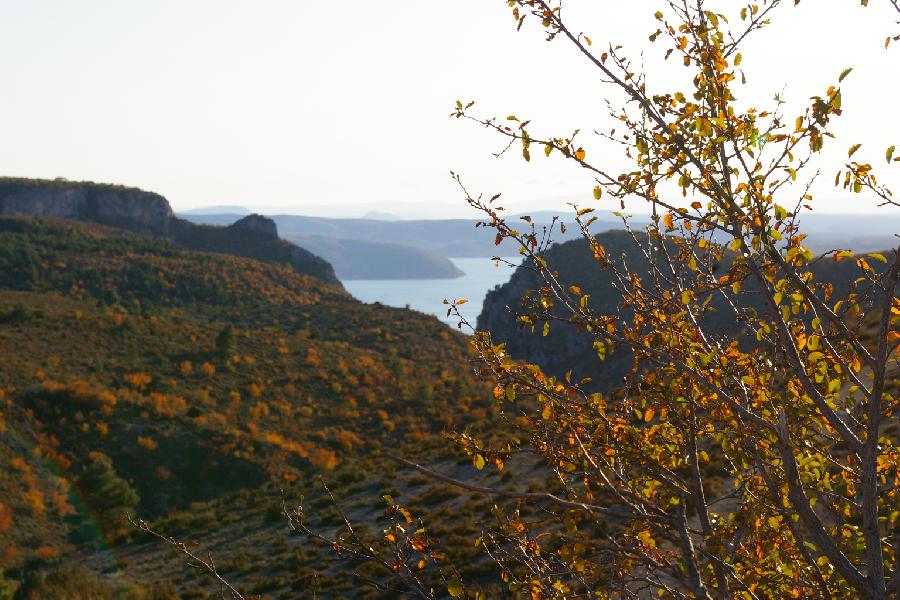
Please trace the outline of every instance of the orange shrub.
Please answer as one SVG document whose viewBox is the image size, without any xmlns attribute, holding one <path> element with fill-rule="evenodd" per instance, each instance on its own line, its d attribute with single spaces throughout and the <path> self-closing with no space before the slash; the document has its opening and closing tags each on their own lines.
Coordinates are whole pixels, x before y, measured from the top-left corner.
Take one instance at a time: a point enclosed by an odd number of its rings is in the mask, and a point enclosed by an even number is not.
<svg viewBox="0 0 900 600">
<path fill-rule="evenodd" d="M 54 559 L 59 557 L 60 553 L 59 549 L 49 546 L 41 546 L 37 548 L 36 553 L 37 556 L 44 559 Z"/>
<path fill-rule="evenodd" d="M 152 379 L 150 376 L 142 373 L 126 373 L 123 377 L 129 385 L 138 390 L 143 390 L 149 384 Z"/>
<path fill-rule="evenodd" d="M 155 440 L 150 437 L 146 436 L 141 436 L 139 435 L 137 439 L 138 445 L 143 448 L 152 451 L 158 449 L 158 444 Z"/>
</svg>

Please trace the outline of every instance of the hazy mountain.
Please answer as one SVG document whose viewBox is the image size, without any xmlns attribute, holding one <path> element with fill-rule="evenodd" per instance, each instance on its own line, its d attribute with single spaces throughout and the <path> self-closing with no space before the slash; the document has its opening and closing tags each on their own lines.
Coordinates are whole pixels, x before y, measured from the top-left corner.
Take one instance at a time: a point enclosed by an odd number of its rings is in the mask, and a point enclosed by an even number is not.
<svg viewBox="0 0 900 600">
<path fill-rule="evenodd" d="M 272 215 L 281 233 L 285 238 L 298 239 L 311 236 L 399 244 L 424 249 L 446 257 L 473 257 L 517 254 L 518 248 L 508 241 L 496 247 L 494 232 L 489 228 L 476 228 L 474 220 L 458 219 L 411 220 L 391 221 L 376 219 L 356 219 L 332 218 L 292 215 Z M 845 215 L 805 213 L 800 222 L 809 235 L 807 243 L 817 253 L 838 247 L 859 252 L 877 250 L 896 245 L 895 223 L 883 215 Z M 609 211 L 598 211 L 592 214 L 598 218 L 591 226 L 591 231 L 595 234 L 623 228 L 622 220 Z M 537 224 L 539 233 L 556 213 L 548 211 L 538 211 L 509 216 L 507 222 L 519 224 L 520 230 L 527 230 L 528 224 L 520 218 L 526 214 Z M 562 214 L 561 218 L 568 228 L 565 235 L 557 227 L 552 237 L 557 243 L 581 237 L 572 214 Z M 237 215 L 189 215 L 192 221 L 217 224 L 228 224 L 236 220 Z M 651 223 L 648 215 L 636 214 L 628 221 L 634 229 L 639 230 Z"/>
<path fill-rule="evenodd" d="M 228 214 L 243 215 L 248 215 L 252 213 L 252 211 L 240 205 L 218 205 L 214 206 L 179 211 L 179 214 L 188 215 Z"/>
<path fill-rule="evenodd" d="M 334 238 L 319 236 L 300 236 L 288 235 L 287 239 L 317 254 L 332 264 L 340 280 L 365 279 L 446 279 L 459 277 L 465 274 L 447 258 L 427 250 L 399 244 L 371 241 Z"/>
</svg>

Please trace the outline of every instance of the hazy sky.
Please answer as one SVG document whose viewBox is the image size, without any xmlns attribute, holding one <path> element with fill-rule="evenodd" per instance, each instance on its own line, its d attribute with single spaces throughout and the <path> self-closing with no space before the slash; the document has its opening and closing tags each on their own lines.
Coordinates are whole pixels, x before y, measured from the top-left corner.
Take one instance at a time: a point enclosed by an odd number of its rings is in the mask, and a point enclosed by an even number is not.
<svg viewBox="0 0 900 600">
<path fill-rule="evenodd" d="M 527 166 L 518 151 L 494 160 L 503 141 L 472 125 L 448 117 L 455 99 L 475 99 L 483 113 L 532 117 L 534 133 L 564 134 L 580 126 L 586 133 L 607 123 L 602 100 L 606 93 L 587 64 L 562 43 L 546 44 L 534 25 L 517 34 L 505 0 L 397 0 L 393 2 L 282 0 L 0 0 L 0 173 L 9 175 L 93 180 L 134 185 L 164 194 L 177 210 L 217 204 L 239 204 L 265 212 L 321 213 L 358 214 L 370 209 L 434 217 L 469 214 L 447 173 L 452 169 L 462 174 L 474 191 L 503 192 L 508 208 L 557 210 L 566 200 L 586 201 L 592 180 L 566 163 L 538 156 Z M 841 132 L 852 133 L 827 158 L 823 180 L 832 181 L 835 165 L 853 141 L 865 142 L 859 155 L 877 164 L 888 144 L 900 144 L 900 44 L 884 51 L 884 37 L 899 30 L 885 0 L 873 0 L 867 10 L 856 0 L 806 0 L 794 9 L 789 1 L 776 15 L 779 23 L 748 45 L 743 66 L 751 82 L 738 99 L 762 107 L 783 87 L 789 100 L 805 105 L 812 94 L 821 94 L 847 65 L 856 69 L 845 83 Z M 569 19 L 592 37 L 596 48 L 614 40 L 638 57 L 655 25 L 652 15 L 663 3 L 650 1 L 567 0 Z M 669 87 L 687 72 L 673 62 L 657 72 L 660 50 L 652 46 L 645 55 L 653 86 Z M 843 200 L 828 184 L 820 190 L 824 209 L 853 211 L 872 209 L 869 202 Z M 584 138 L 593 157 L 613 151 Z M 722 1 L 733 12 L 743 3 Z"/>
</svg>

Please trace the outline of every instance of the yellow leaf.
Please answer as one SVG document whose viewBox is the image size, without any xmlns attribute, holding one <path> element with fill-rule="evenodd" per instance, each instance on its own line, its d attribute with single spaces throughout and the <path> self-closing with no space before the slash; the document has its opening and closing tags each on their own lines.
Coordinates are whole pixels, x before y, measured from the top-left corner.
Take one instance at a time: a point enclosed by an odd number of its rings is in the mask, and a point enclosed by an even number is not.
<svg viewBox="0 0 900 600">
<path fill-rule="evenodd" d="M 666 229 L 673 229 L 674 225 L 674 221 L 673 216 L 671 213 L 667 213 L 663 218 Z"/>
<path fill-rule="evenodd" d="M 835 262 L 840 262 L 842 259 L 847 258 L 853 258 L 854 256 L 853 252 L 847 251 L 843 251 L 836 254 L 835 254 L 834 258 Z"/>
<path fill-rule="evenodd" d="M 646 423 L 650 423 L 653 419 L 655 415 L 655 410 L 651 407 L 647 409 L 646 410 L 644 414 L 644 420 Z"/>
<path fill-rule="evenodd" d="M 854 144 L 850 149 L 848 152 L 848 157 L 852 157 L 853 154 L 860 148 L 862 144 Z"/>
</svg>

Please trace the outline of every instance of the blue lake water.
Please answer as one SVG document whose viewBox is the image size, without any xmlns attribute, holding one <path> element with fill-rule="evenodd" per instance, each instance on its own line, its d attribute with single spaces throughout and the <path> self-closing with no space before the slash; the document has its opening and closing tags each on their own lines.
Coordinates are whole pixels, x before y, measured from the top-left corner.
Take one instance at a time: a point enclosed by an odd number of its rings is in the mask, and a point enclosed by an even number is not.
<svg viewBox="0 0 900 600">
<path fill-rule="evenodd" d="M 446 323 L 456 326 L 458 319 L 452 316 L 448 318 L 446 314 L 448 306 L 442 303 L 445 298 L 452 299 L 466 298 L 469 302 L 460 307 L 460 312 L 474 327 L 487 292 L 496 286 L 505 283 L 512 276 L 513 269 L 504 263 L 497 264 L 489 258 L 449 258 L 465 275 L 455 279 L 381 280 L 348 280 L 342 281 L 345 288 L 356 298 L 366 303 L 379 302 L 386 305 L 398 307 L 408 306 L 413 309 L 436 316 Z M 520 257 L 507 259 L 517 265 Z"/>
</svg>

